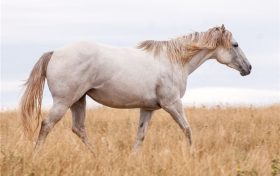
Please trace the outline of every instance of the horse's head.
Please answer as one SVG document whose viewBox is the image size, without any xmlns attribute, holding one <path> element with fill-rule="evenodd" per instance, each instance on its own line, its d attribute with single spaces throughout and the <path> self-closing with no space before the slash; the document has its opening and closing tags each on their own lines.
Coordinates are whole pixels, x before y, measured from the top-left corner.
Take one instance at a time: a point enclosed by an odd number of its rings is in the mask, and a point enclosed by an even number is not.
<svg viewBox="0 0 280 176">
<path fill-rule="evenodd" d="M 251 70 L 251 65 L 247 59 L 241 48 L 240 48 L 238 44 L 233 38 L 230 32 L 225 29 L 224 25 L 223 25 L 216 30 L 220 30 L 221 34 L 221 43 L 214 51 L 214 58 L 219 62 L 223 64 L 228 65 L 227 66 L 239 71 L 242 76 L 244 76 L 250 74 Z"/>
</svg>

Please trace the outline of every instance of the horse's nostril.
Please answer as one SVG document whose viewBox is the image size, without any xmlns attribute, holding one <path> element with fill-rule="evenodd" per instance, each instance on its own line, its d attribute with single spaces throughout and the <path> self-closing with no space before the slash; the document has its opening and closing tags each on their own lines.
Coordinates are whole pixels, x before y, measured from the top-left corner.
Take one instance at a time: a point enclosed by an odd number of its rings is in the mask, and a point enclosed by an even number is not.
<svg viewBox="0 0 280 176">
<path fill-rule="evenodd" d="M 249 70 L 253 69 L 252 68 L 251 64 L 250 66 L 249 64 Z"/>
</svg>

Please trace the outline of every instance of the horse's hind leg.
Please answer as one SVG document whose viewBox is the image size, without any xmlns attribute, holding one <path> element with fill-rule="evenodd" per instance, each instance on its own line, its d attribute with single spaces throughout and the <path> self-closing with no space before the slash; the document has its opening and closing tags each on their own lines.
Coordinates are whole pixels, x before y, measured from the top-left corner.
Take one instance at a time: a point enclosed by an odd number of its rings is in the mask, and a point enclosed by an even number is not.
<svg viewBox="0 0 280 176">
<path fill-rule="evenodd" d="M 54 103 L 52 107 L 49 112 L 48 117 L 42 121 L 41 126 L 41 127 L 38 138 L 36 144 L 35 148 L 35 152 L 38 153 L 42 147 L 48 134 L 57 122 L 63 117 L 66 112 L 68 108 L 69 107 L 61 103 Z"/>
<path fill-rule="evenodd" d="M 86 101 L 86 96 L 83 96 L 82 98 L 73 104 L 70 108 L 72 113 L 72 117 L 73 121 L 72 130 L 82 141 L 89 149 L 93 154 L 94 152 L 94 150 L 92 145 L 89 141 L 88 137 L 86 133 L 84 122 L 85 122 Z"/>
</svg>

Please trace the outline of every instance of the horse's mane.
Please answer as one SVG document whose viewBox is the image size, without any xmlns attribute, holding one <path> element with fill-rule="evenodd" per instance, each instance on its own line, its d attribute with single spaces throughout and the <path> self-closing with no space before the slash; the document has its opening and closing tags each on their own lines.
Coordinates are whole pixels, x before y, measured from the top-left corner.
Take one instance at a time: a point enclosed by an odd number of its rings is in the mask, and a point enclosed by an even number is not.
<svg viewBox="0 0 280 176">
<path fill-rule="evenodd" d="M 140 43 L 137 48 L 145 50 L 145 51 L 153 53 L 155 57 L 160 55 L 163 52 L 165 52 L 170 60 L 179 63 L 184 64 L 188 62 L 195 55 L 200 51 L 204 49 L 208 49 L 212 50 L 217 48 L 218 46 L 222 46 L 226 48 L 231 48 L 231 40 L 232 36 L 231 32 L 225 29 L 224 24 L 220 27 L 214 27 L 209 29 L 205 32 L 196 32 L 183 36 L 172 39 L 171 40 L 163 41 L 147 40 Z"/>
</svg>

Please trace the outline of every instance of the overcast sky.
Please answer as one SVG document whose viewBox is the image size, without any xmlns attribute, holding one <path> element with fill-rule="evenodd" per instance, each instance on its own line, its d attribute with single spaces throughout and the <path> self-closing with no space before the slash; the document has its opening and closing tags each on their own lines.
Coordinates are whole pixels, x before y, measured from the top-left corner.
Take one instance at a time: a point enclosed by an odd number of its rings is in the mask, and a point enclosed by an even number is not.
<svg viewBox="0 0 280 176">
<path fill-rule="evenodd" d="M 209 1 L 195 0 L 141 0 L 137 1 L 127 0 L 86 0 L 80 1 L 74 0 L 2 0 L 1 11 L 1 107 L 15 107 L 19 99 L 22 81 L 26 79 L 35 63 L 43 52 L 56 49 L 70 43 L 83 40 L 122 46 L 134 46 L 140 41 L 148 39 L 164 40 L 196 31 L 204 31 L 211 27 L 223 24 L 231 31 L 253 66 L 252 74 L 246 77 L 241 77 L 238 72 L 230 69 L 213 61 L 208 61 L 192 74 L 188 82 L 188 91 L 184 101 L 191 104 L 208 103 L 212 101 L 216 103 L 220 102 L 255 103 L 280 102 L 280 21 L 280 5 L 278 0 L 213 0 Z M 48 91 L 46 91 L 44 104 L 50 104 L 51 100 Z"/>
</svg>

